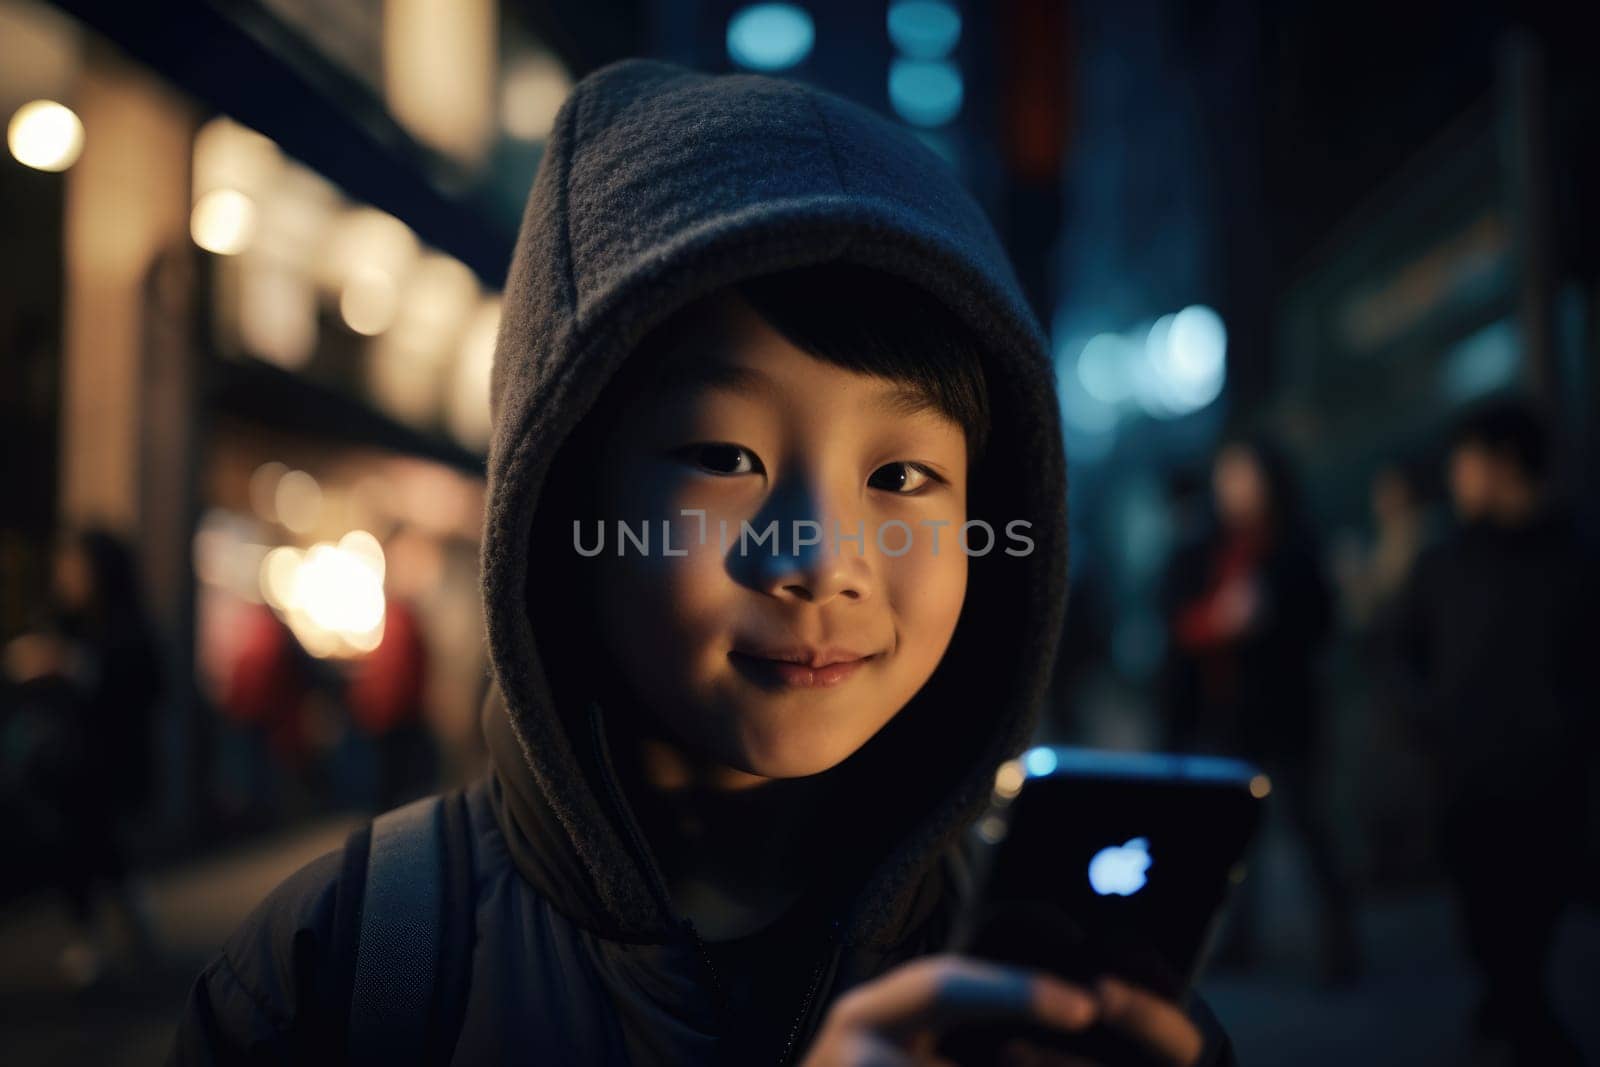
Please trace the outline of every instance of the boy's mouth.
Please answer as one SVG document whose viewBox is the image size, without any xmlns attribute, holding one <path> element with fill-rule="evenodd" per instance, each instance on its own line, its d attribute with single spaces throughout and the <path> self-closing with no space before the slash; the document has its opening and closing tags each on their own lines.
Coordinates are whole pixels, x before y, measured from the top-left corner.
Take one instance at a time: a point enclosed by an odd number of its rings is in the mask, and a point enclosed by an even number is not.
<svg viewBox="0 0 1600 1067">
<path fill-rule="evenodd" d="M 763 649 L 731 649 L 729 659 L 746 676 L 765 686 L 811 688 L 832 686 L 841 683 L 867 663 L 880 657 L 882 653 L 865 654 L 842 648 L 814 649 L 810 648 Z"/>
</svg>

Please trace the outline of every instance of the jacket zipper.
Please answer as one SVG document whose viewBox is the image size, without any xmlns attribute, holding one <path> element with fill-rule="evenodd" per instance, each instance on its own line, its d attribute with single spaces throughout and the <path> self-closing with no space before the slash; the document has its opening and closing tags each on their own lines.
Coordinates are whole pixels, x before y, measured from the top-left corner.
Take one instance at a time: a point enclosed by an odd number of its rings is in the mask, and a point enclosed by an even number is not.
<svg viewBox="0 0 1600 1067">
<path fill-rule="evenodd" d="M 837 958 L 840 921 L 836 918 L 829 924 L 828 947 L 813 973 L 811 981 L 778 1061 L 778 1067 L 787 1067 L 793 1058 L 798 1040 L 804 1028 L 808 1016 L 811 1012 L 825 973 L 829 966 Z"/>
<path fill-rule="evenodd" d="M 808 986 L 777 1063 L 778 1067 L 786 1067 L 791 1062 L 799 1038 L 805 1026 L 805 1022 L 813 1007 L 825 973 L 837 954 L 839 920 L 835 919 L 830 924 L 827 940 L 828 948 L 813 970 Z M 732 1019 L 731 1004 L 706 946 L 692 920 L 684 919 L 684 925 L 693 938 L 700 954 L 700 958 L 708 973 L 724 1020 L 724 1034 L 729 1030 Z"/>
</svg>

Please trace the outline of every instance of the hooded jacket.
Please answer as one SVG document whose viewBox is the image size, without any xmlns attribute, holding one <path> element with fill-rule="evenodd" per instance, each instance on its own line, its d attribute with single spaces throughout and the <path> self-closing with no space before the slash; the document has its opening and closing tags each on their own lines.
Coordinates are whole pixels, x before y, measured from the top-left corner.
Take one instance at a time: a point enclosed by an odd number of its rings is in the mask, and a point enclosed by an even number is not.
<svg viewBox="0 0 1600 1067">
<path fill-rule="evenodd" d="M 494 424 L 481 574 L 495 687 L 484 718 L 493 772 L 468 792 L 477 934 L 454 1064 L 533 1062 L 536 1049 L 562 1063 L 696 1063 L 716 1060 L 729 1025 L 702 942 L 677 910 L 607 755 L 600 708 L 578 659 L 549 645 L 560 630 L 559 551 L 535 552 L 542 493 L 574 432 L 640 339 L 676 310 L 729 284 L 787 268 L 837 261 L 882 269 L 923 288 L 950 308 L 980 341 L 994 416 L 987 460 L 970 477 L 969 512 L 994 526 L 1025 519 L 1032 552 L 972 557 L 964 612 L 944 661 L 921 694 L 868 743 L 865 757 L 899 770 L 840 840 L 844 861 L 787 1028 L 756 1063 L 798 1059 L 834 997 L 903 960 L 942 948 L 960 892 L 959 840 L 990 797 L 996 768 L 1027 745 L 1044 697 L 1065 611 L 1067 548 L 1065 462 L 1047 341 L 987 220 L 946 163 L 905 130 L 853 102 L 793 81 L 752 74 L 707 75 L 665 62 L 629 58 L 583 77 L 560 109 L 529 198 L 506 287 L 492 382 Z M 238 1047 L 303 1049 L 322 993 L 340 869 L 337 854 L 315 861 L 272 894 L 198 982 L 178 1043 L 180 1062 L 222 1062 Z"/>
</svg>

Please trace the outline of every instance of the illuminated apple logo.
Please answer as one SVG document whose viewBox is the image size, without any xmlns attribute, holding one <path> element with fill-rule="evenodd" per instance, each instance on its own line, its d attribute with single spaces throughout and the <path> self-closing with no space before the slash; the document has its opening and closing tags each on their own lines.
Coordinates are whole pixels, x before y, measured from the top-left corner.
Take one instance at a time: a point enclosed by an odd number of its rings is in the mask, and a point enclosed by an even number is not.
<svg viewBox="0 0 1600 1067">
<path fill-rule="evenodd" d="M 1130 896 L 1144 887 L 1147 881 L 1146 872 L 1153 862 L 1148 852 L 1149 844 L 1146 838 L 1133 838 L 1121 845 L 1109 846 L 1096 853 L 1089 864 L 1088 875 L 1091 886 L 1098 895 Z"/>
</svg>

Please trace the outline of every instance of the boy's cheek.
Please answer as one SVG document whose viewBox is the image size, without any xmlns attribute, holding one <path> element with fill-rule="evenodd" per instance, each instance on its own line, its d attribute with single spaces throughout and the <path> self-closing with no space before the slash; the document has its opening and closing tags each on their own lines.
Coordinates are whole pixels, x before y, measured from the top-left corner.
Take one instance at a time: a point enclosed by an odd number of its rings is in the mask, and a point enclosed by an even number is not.
<svg viewBox="0 0 1600 1067">
<path fill-rule="evenodd" d="M 882 561 L 885 588 L 898 609 L 913 617 L 929 621 L 948 620 L 952 626 L 961 609 L 967 586 L 970 565 L 966 555 L 953 545 L 940 544 L 937 555 L 923 545 L 900 557 Z"/>
<path fill-rule="evenodd" d="M 929 673 L 936 666 L 952 638 L 960 617 L 967 589 L 969 563 L 965 555 L 958 550 L 946 553 L 942 545 L 939 556 L 918 552 L 887 562 L 884 568 L 884 593 L 896 620 L 896 630 L 901 636 L 903 658 L 921 663 Z"/>
<path fill-rule="evenodd" d="M 716 620 L 720 601 L 726 594 L 722 587 L 729 584 L 718 561 L 708 552 L 692 552 L 683 556 L 670 556 L 656 552 L 646 556 L 630 552 L 624 556 L 611 558 L 601 563 L 598 606 L 601 625 L 619 633 L 627 633 L 672 647 L 680 657 L 689 647 L 707 640 Z"/>
<path fill-rule="evenodd" d="M 680 557 L 630 555 L 605 561 L 598 586 L 597 619 L 615 662 L 642 691 L 654 687 L 670 687 L 681 699 L 691 696 L 689 690 L 704 687 L 726 667 L 727 644 L 749 597 L 730 581 L 714 552 L 699 551 Z"/>
</svg>

